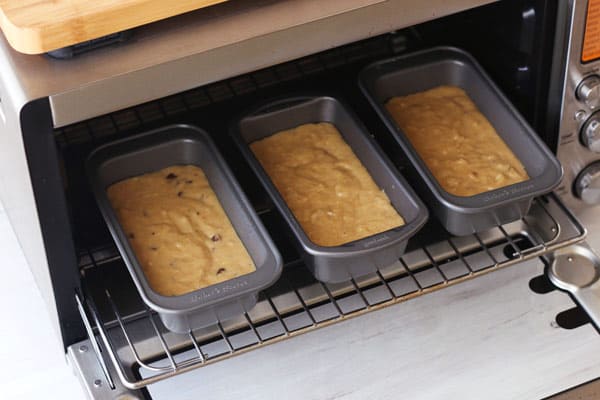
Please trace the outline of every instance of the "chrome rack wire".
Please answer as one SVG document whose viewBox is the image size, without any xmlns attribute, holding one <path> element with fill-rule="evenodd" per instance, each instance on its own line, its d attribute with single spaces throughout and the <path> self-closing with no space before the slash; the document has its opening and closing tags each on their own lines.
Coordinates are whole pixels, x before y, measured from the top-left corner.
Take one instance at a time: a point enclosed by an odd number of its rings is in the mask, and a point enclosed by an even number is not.
<svg viewBox="0 0 600 400">
<path fill-rule="evenodd" d="M 82 258 L 82 267 L 87 313 L 81 313 L 84 319 L 90 314 L 89 325 L 94 327 L 92 340 L 99 340 L 123 385 L 131 389 L 138 389 L 158 381 L 283 340 L 385 307 L 391 306 L 520 262 L 577 242 L 584 239 L 586 231 L 554 195 L 536 198 L 529 214 L 521 220 L 478 234 L 465 237 L 450 237 L 434 243 L 425 242 L 405 254 L 396 264 L 381 269 L 375 273 L 343 284 L 324 284 L 313 279 L 300 260 L 291 261 L 285 265 L 282 277 L 275 286 L 262 293 L 257 306 L 238 318 L 222 322 L 216 326 L 182 334 L 170 333 L 161 323 L 157 315 L 143 304 L 132 284 L 122 286 L 127 279 L 121 279 L 119 274 L 125 269 L 113 249 L 95 249 Z"/>
</svg>

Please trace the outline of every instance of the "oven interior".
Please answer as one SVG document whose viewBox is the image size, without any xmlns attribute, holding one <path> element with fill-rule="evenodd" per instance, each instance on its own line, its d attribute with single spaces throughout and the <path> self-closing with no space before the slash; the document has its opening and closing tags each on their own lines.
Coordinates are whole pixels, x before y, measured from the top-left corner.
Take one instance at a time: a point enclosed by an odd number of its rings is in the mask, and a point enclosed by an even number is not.
<svg viewBox="0 0 600 400">
<path fill-rule="evenodd" d="M 89 337 L 100 357 L 110 387 L 123 386 L 150 397 L 145 387 L 159 380 L 319 328 L 428 293 L 530 258 L 541 257 L 552 250 L 582 240 L 585 230 L 554 194 L 537 198 L 528 216 L 519 221 L 466 237 L 451 237 L 432 216 L 425 227 L 409 242 L 406 254 L 395 264 L 376 273 L 342 284 L 324 284 L 315 280 L 305 267 L 287 235 L 283 220 L 233 144 L 228 132 L 232 120 L 261 100 L 296 94 L 327 94 L 340 98 L 357 114 L 394 164 L 414 185 L 418 184 L 399 149 L 358 88 L 357 73 L 371 62 L 436 45 L 453 45 L 471 52 L 514 104 L 552 149 L 556 146 L 556 131 L 546 123 L 548 86 L 555 8 L 546 1 L 518 1 L 497 3 L 340 47 L 89 120 L 55 130 L 55 141 L 62 165 L 64 187 L 77 256 L 82 290 L 74 296 L 85 327 L 81 329 L 80 338 Z M 196 125 L 210 133 L 275 242 L 285 261 L 282 278 L 272 287 L 260 294 L 258 306 L 241 317 L 183 335 L 168 332 L 138 295 L 92 196 L 85 174 L 84 162 L 91 151 L 101 144 L 166 125 L 180 123 Z M 582 312 L 575 311 L 563 319 L 565 327 L 589 322 Z M 555 290 L 543 275 L 531 282 L 532 290 L 543 292 Z"/>
</svg>

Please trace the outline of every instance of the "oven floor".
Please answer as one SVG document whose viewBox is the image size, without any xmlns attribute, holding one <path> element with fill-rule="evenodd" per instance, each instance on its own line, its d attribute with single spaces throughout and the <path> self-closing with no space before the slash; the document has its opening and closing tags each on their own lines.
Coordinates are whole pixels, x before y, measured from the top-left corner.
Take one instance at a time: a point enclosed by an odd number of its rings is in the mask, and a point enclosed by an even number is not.
<svg viewBox="0 0 600 400">
<path fill-rule="evenodd" d="M 444 398 L 489 399 L 541 399 L 600 376 L 600 335 L 589 323 L 571 330 L 559 327 L 555 321 L 558 313 L 573 308 L 574 304 L 566 294 L 556 291 L 545 294 L 534 293 L 529 287 L 529 281 L 543 272 L 544 264 L 537 259 L 503 269 L 451 287 L 256 350 L 150 386 L 149 391 L 153 399 L 197 399 L 199 394 L 208 399 L 280 399 L 284 395 L 289 399 L 394 399 L 401 398 L 437 399 Z"/>
</svg>

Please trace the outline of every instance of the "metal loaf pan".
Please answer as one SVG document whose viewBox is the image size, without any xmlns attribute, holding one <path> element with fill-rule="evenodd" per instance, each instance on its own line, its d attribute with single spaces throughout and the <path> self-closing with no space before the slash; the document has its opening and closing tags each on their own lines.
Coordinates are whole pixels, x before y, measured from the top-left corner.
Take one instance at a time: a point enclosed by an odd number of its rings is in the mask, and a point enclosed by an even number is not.
<svg viewBox="0 0 600 400">
<path fill-rule="evenodd" d="M 331 97 L 296 97 L 269 103 L 248 114 L 235 123 L 232 129 L 232 135 L 247 161 L 266 189 L 289 226 L 303 257 L 309 268 L 318 280 L 326 282 L 340 282 L 376 271 L 377 267 L 384 267 L 396 261 L 403 253 L 409 238 L 418 231 L 428 218 L 428 212 L 413 191 L 385 157 L 358 120 L 337 100 Z M 283 130 L 291 129 L 304 123 L 330 122 L 336 127 L 379 187 L 383 189 L 390 199 L 392 204 L 405 220 L 405 225 L 388 231 L 342 245 L 333 247 L 318 246 L 309 239 L 248 145 L 253 142 Z"/>
<path fill-rule="evenodd" d="M 275 282 L 280 275 L 283 261 L 261 222 L 207 133 L 195 127 L 183 125 L 174 125 L 108 144 L 98 148 L 88 158 L 86 167 L 91 186 L 102 214 L 142 298 L 149 307 L 157 311 L 164 325 L 171 331 L 185 333 L 192 329 L 208 326 L 248 311 L 256 304 L 259 291 Z M 108 186 L 124 179 L 159 170 L 172 165 L 196 165 L 204 171 L 211 186 L 233 226 L 256 266 L 255 272 L 178 296 L 163 296 L 153 291 L 148 282 L 109 201 L 106 191 Z"/>
<path fill-rule="evenodd" d="M 522 218 L 528 211 L 535 196 L 548 192 L 557 186 L 562 178 L 562 168 L 558 161 L 523 118 L 470 55 L 459 49 L 448 47 L 439 47 L 374 63 L 362 71 L 359 78 L 360 87 L 389 129 L 417 171 L 426 186 L 418 192 L 428 204 L 433 207 L 433 211 L 446 229 L 454 235 L 465 235 L 481 231 Z M 468 197 L 452 196 L 441 187 L 385 107 L 385 102 L 395 96 L 402 96 L 430 89 L 442 85 L 451 85 L 462 87 L 524 166 L 530 177 L 527 181 Z"/>
</svg>

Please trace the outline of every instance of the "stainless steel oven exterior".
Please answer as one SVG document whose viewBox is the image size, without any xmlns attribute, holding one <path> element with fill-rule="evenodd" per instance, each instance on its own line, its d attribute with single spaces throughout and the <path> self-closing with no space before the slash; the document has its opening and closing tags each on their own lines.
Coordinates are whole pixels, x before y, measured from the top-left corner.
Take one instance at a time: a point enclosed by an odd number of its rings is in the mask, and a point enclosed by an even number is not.
<svg viewBox="0 0 600 400">
<path fill-rule="evenodd" d="M 83 276 L 68 204 L 64 164 L 57 146 L 56 131 L 110 113 L 311 54 L 495 2 L 485 0 L 427 1 L 410 0 L 322 2 L 315 0 L 284 0 L 226 4 L 141 28 L 130 45 L 100 50 L 69 61 L 17 54 L 1 39 L 0 45 L 0 195 L 69 359 L 90 398 L 232 398 L 348 399 L 413 397 L 426 399 L 449 398 L 545 398 L 600 377 L 600 338 L 594 324 L 586 323 L 568 330 L 561 321 L 581 314 L 576 302 L 594 319 L 600 306 L 593 281 L 579 288 L 578 264 L 586 274 L 599 271 L 595 256 L 587 249 L 600 250 L 600 211 L 595 184 L 598 174 L 595 105 L 600 96 L 599 62 L 580 63 L 582 32 L 588 0 L 546 2 L 557 8 L 556 29 L 547 127 L 556 135 L 556 153 L 566 173 L 562 184 L 553 194 L 537 200 L 530 215 L 521 221 L 469 239 L 454 238 L 415 249 L 395 267 L 359 281 L 337 286 L 302 285 L 264 299 L 254 314 L 217 328 L 223 334 L 218 352 L 212 343 L 199 351 L 195 346 L 214 333 L 203 330 L 185 339 L 143 328 L 153 316 L 129 315 L 121 320 L 117 309 L 115 319 L 105 327 L 82 287 Z M 121 368 L 139 363 L 130 352 L 126 335 L 109 336 L 125 325 L 149 368 Z M 549 290 L 543 277 L 548 273 L 557 285 L 572 292 Z M 326 305 L 336 316 L 319 318 L 319 306 Z M 283 331 L 269 336 L 263 320 Z M 160 350 L 162 346 L 190 350 L 183 353 Z M 522 237 L 532 242 L 531 247 L 520 248 Z M 242 324 L 252 339 L 240 336 Z M 104 299 L 110 311 L 112 298 Z"/>
<path fill-rule="evenodd" d="M 598 98 L 600 87 L 598 80 L 600 65 L 598 60 L 582 63 L 583 37 L 586 24 L 587 1 L 569 1 L 569 6 L 562 9 L 559 18 L 559 28 L 564 30 L 563 35 L 557 35 L 556 42 L 557 47 L 566 42 L 565 52 L 555 54 L 554 66 L 556 79 L 552 81 L 552 89 L 551 102 L 560 104 L 560 118 L 556 119 L 559 128 L 557 154 L 563 165 L 565 172 L 564 184 L 557 190 L 570 208 L 577 211 L 588 209 L 592 209 L 600 203 L 597 186 L 598 161 L 600 157 L 599 139 L 595 131 L 600 116 L 597 112 L 600 105 Z"/>
</svg>

